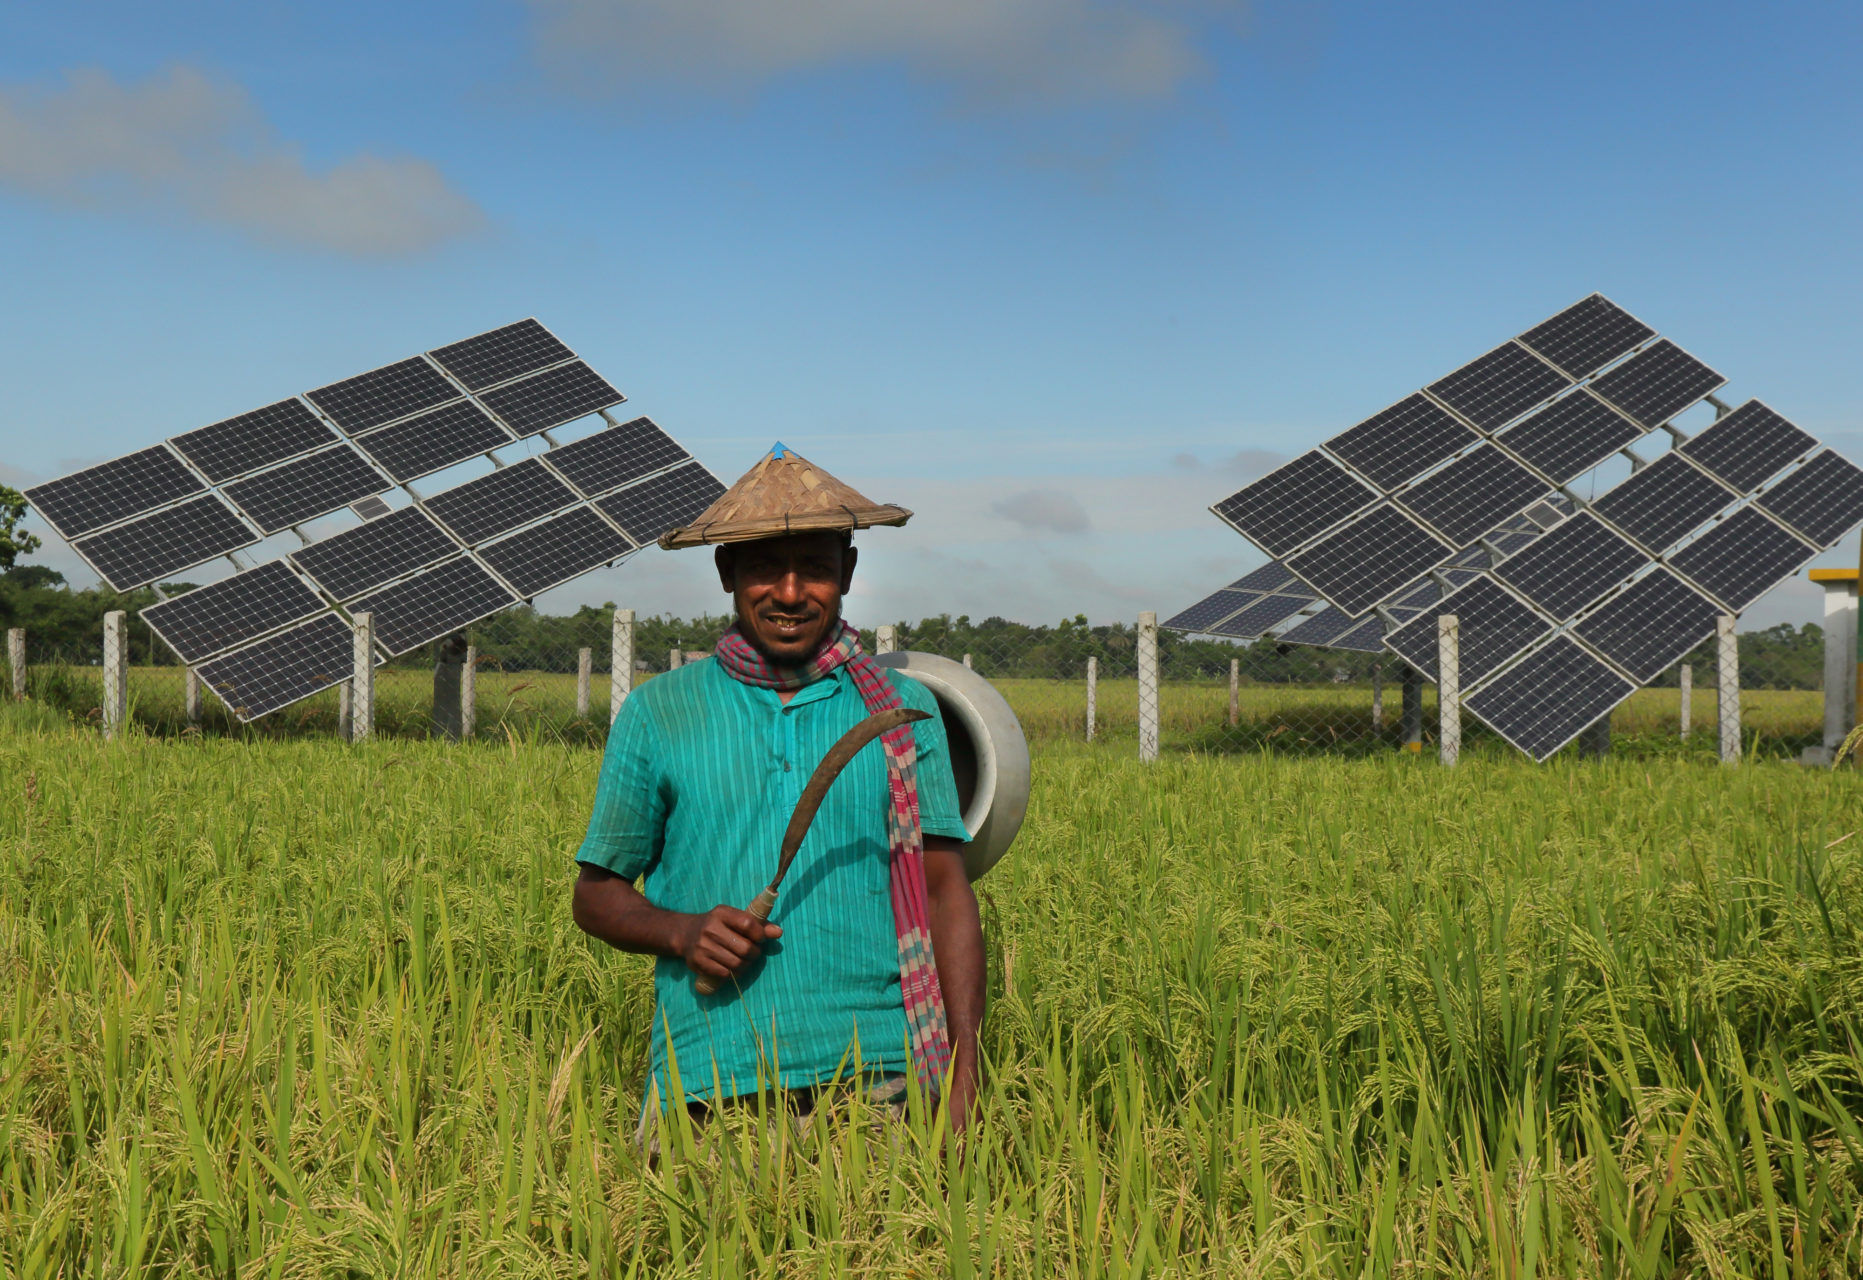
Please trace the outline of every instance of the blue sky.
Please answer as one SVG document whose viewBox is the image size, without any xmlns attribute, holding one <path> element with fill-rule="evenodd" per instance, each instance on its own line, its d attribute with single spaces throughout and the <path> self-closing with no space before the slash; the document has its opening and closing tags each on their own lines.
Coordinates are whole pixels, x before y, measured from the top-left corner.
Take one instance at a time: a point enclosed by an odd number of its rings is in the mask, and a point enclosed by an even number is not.
<svg viewBox="0 0 1863 1280">
<path fill-rule="evenodd" d="M 1730 376 L 1726 397 L 1758 397 L 1863 460 L 1859 126 L 1863 7 L 1834 4 L 1378 4 L 965 0 L 916 7 L 871 0 L 488 0 L 456 5 L 7 3 L 0 21 L 0 480 L 22 485 L 525 315 L 538 315 L 726 480 L 780 438 L 867 491 L 920 512 L 907 529 L 867 535 L 855 619 L 991 612 L 1029 620 L 1174 611 L 1261 558 L 1205 508 L 1278 459 L 1300 452 L 1593 290 L 1606 293 Z M 609 599 L 655 613 L 721 606 L 703 558 L 651 551 L 555 593 L 546 608 Z M 1748 622 L 1816 618 L 1817 593 L 1803 584 L 1774 593 Z M 42 557 L 86 580 L 66 550 Z M 1826 561 L 1856 563 L 1855 537 Z"/>
</svg>

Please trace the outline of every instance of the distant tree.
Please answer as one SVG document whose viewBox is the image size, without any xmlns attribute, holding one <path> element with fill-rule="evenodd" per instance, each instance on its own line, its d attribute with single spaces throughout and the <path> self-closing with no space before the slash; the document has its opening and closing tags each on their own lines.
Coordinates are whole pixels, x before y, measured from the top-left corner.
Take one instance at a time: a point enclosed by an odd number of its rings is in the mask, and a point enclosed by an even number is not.
<svg viewBox="0 0 1863 1280">
<path fill-rule="evenodd" d="M 17 525 L 27 512 L 27 502 L 21 493 L 5 486 L 0 486 L 0 571 L 12 570 L 18 557 L 30 554 L 41 546 L 41 540 L 31 533 L 19 531 Z"/>
</svg>

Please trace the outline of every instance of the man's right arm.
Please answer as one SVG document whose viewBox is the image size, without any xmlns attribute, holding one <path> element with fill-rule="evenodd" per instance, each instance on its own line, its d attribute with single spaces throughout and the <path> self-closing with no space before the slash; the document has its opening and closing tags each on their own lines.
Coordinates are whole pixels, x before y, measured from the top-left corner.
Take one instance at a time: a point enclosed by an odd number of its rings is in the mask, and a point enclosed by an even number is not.
<svg viewBox="0 0 1863 1280">
<path fill-rule="evenodd" d="M 700 915 L 665 910 L 650 903 L 628 879 L 593 863 L 581 862 L 571 910 L 578 928 L 620 950 L 679 958 L 695 972 L 721 980 L 732 978 L 749 960 L 761 954 L 761 942 L 781 937 L 781 927 L 758 921 L 738 908 L 720 905 Z"/>
</svg>

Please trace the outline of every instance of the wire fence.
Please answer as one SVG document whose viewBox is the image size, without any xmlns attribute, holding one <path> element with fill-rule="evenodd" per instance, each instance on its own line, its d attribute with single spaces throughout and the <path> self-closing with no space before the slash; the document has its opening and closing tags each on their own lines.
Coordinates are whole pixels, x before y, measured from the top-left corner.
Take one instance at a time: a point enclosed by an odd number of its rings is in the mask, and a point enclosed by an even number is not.
<svg viewBox="0 0 1863 1280">
<path fill-rule="evenodd" d="M 1467 713 L 1444 721 L 1436 689 L 1394 657 L 1279 644 L 1201 640 L 1159 630 L 1148 614 L 1130 624 L 1034 626 L 941 617 L 892 627 L 894 645 L 965 662 L 1005 695 L 1032 744 L 1077 742 L 1146 759 L 1177 753 L 1371 754 L 1407 750 L 1448 760 L 1513 754 L 1510 746 Z M 565 618 L 500 614 L 471 629 L 454 651 L 431 645 L 379 667 L 374 674 L 373 734 L 406 739 L 459 731 L 477 739 L 558 741 L 597 747 L 605 742 L 617 682 L 614 611 L 590 608 Z M 1614 710 L 1603 735 L 1593 729 L 1571 749 L 1669 756 L 1793 758 L 1824 744 L 1829 720 L 1817 679 L 1786 687 L 1763 663 L 1749 663 L 1750 637 L 1727 632 Z M 333 687 L 246 725 L 239 723 L 222 702 L 161 649 L 138 643 L 132 626 L 124 639 L 123 726 L 154 735 L 213 735 L 263 739 L 345 734 L 344 691 Z M 43 647 L 27 632 L 20 676 L 9 645 L 7 688 L 101 731 L 112 731 L 104 641 L 75 650 Z M 624 686 L 633 688 L 681 663 L 705 658 L 729 620 L 650 617 L 633 620 Z M 870 652 L 878 639 L 869 628 L 861 636 Z"/>
</svg>

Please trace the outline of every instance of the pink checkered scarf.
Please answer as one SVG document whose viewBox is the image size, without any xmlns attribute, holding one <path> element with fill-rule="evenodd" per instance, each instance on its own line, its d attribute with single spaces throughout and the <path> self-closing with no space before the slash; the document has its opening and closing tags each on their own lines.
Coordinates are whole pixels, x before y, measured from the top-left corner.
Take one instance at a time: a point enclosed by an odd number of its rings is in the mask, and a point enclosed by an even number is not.
<svg viewBox="0 0 1863 1280">
<path fill-rule="evenodd" d="M 902 993 L 917 1077 L 929 1093 L 941 1090 L 951 1057 L 944 1002 L 931 943 L 916 775 L 916 745 L 910 724 L 884 734 L 882 741 L 888 767 L 890 794 L 888 814 L 891 894 L 899 950 Z M 902 705 L 897 691 L 877 664 L 861 650 L 857 630 L 842 620 L 837 632 L 800 668 L 774 666 L 742 634 L 735 624 L 724 633 L 715 650 L 723 670 L 745 684 L 777 690 L 796 690 L 846 666 L 870 715 Z"/>
</svg>

